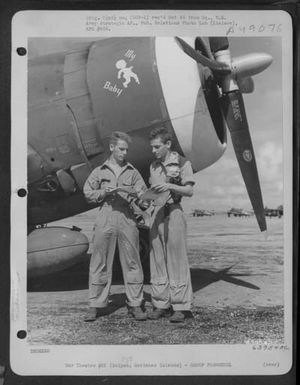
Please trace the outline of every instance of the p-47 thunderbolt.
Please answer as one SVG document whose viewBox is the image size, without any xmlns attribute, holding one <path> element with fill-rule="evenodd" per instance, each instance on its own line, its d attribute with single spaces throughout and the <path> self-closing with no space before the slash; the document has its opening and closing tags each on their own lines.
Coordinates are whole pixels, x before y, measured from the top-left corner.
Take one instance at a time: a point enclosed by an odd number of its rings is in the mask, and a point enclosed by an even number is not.
<svg viewBox="0 0 300 385">
<path fill-rule="evenodd" d="M 133 139 L 128 160 L 136 166 L 146 180 L 152 156 L 148 140 L 149 133 L 155 127 L 163 125 L 171 131 L 174 137 L 174 150 L 191 160 L 195 173 L 217 162 L 226 149 L 227 135 L 229 131 L 237 159 L 260 230 L 266 231 L 265 214 L 256 163 L 242 95 L 255 91 L 252 76 L 266 69 L 272 61 L 272 56 L 262 53 L 252 53 L 239 57 L 232 57 L 227 37 L 210 37 L 207 44 L 203 38 L 159 37 L 112 37 L 83 43 L 81 48 L 32 58 L 28 61 L 28 276 L 32 277 L 62 270 L 77 263 L 88 248 L 88 241 L 85 235 L 75 229 L 45 226 L 49 222 L 72 216 L 90 209 L 82 193 L 84 182 L 92 170 L 107 158 L 108 141 L 112 131 L 125 131 Z"/>
</svg>

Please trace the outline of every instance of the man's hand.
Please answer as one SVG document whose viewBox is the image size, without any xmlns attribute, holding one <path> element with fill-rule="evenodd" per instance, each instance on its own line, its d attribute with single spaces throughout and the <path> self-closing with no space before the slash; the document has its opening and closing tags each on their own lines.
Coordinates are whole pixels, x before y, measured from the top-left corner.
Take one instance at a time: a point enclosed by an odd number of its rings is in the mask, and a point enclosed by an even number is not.
<svg viewBox="0 0 300 385">
<path fill-rule="evenodd" d="M 172 192 L 180 195 L 183 196 L 191 197 L 193 194 L 193 183 L 187 183 L 183 186 L 175 185 L 177 184 L 167 183 L 163 183 L 161 184 L 157 184 L 152 186 L 151 189 L 156 192 L 160 193 L 168 191 L 168 190 Z"/>
<path fill-rule="evenodd" d="M 169 190 L 170 190 L 170 186 L 169 183 L 160 183 L 162 184 L 158 184 L 151 186 L 151 189 L 156 192 L 161 193 L 165 192 Z"/>
<path fill-rule="evenodd" d="M 115 188 L 110 187 L 106 187 L 103 189 L 104 193 L 104 197 L 108 195 L 111 195 L 115 193 Z"/>
<path fill-rule="evenodd" d="M 99 190 L 97 191 L 99 191 L 99 195 L 98 196 L 97 201 L 100 202 L 108 195 L 110 195 L 114 194 L 113 188 L 109 187 L 105 187 L 107 188 L 103 188 Z"/>
<path fill-rule="evenodd" d="M 149 208 L 150 204 L 150 201 L 140 200 L 138 201 L 138 205 L 140 208 L 145 210 Z"/>
</svg>

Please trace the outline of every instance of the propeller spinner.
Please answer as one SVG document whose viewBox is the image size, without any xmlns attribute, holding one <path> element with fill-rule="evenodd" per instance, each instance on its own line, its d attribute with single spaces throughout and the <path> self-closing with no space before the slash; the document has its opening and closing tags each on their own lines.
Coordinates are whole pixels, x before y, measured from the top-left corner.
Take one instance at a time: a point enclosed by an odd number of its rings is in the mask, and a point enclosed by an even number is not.
<svg viewBox="0 0 300 385">
<path fill-rule="evenodd" d="M 229 49 L 228 39 L 225 37 L 211 37 L 209 40 L 211 51 L 215 60 L 206 57 L 186 43 L 183 39 L 176 37 L 175 39 L 183 51 L 197 62 L 209 68 L 214 75 L 222 91 L 222 95 L 220 99 L 220 103 L 225 120 L 229 129 L 233 145 L 237 159 L 246 187 L 252 205 L 261 231 L 266 231 L 267 228 L 261 191 L 254 152 L 248 125 L 246 115 L 242 94 L 242 92 L 252 92 L 254 88 L 254 84 L 251 76 L 262 71 L 270 65 L 272 61 L 272 56 L 265 54 L 252 54 L 237 58 L 232 59 Z"/>
</svg>

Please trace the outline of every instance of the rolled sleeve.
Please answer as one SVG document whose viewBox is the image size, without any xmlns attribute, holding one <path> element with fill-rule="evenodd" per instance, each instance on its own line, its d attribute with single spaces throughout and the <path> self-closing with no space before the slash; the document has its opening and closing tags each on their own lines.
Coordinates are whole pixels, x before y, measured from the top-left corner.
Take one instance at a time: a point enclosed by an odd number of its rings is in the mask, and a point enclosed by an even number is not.
<svg viewBox="0 0 300 385">
<path fill-rule="evenodd" d="M 99 173 L 97 169 L 94 169 L 87 179 L 84 185 L 83 190 L 84 195 L 86 199 L 89 203 L 98 203 L 102 200 L 101 195 L 100 184 L 101 180 L 99 176 Z"/>
<path fill-rule="evenodd" d="M 187 160 L 185 160 L 185 161 L 181 168 L 181 173 L 182 185 L 185 185 L 189 183 L 193 185 L 195 184 L 195 179 L 193 173 L 191 162 Z"/>
</svg>

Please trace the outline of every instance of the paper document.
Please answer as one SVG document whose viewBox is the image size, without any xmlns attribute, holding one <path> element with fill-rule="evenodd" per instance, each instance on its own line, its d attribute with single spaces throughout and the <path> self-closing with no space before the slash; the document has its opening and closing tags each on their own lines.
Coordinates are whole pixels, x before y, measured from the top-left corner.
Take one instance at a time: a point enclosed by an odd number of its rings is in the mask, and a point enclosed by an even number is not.
<svg viewBox="0 0 300 385">
<path fill-rule="evenodd" d="M 133 187 L 129 186 L 118 186 L 120 187 L 112 188 L 110 189 L 108 193 L 111 194 L 111 193 L 120 192 L 124 192 L 131 195 L 136 195 L 136 191 Z"/>
</svg>

